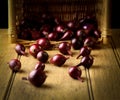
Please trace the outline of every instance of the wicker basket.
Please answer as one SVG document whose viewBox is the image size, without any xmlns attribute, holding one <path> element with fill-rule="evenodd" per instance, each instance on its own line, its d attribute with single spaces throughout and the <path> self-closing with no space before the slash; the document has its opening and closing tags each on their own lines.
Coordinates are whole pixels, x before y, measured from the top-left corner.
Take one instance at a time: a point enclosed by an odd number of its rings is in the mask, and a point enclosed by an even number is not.
<svg viewBox="0 0 120 100">
<path fill-rule="evenodd" d="M 106 20 L 107 8 L 107 4 L 108 0 L 73 0 L 8 0 L 9 10 L 9 34 L 10 40 L 12 43 L 19 42 L 24 42 L 28 43 L 29 42 L 34 42 L 32 41 L 28 41 L 22 40 L 18 38 L 17 33 L 19 31 L 19 27 L 18 27 L 21 21 L 25 18 L 29 18 L 36 17 L 34 18 L 39 19 L 40 17 L 39 15 L 42 13 L 47 12 L 53 15 L 53 16 L 60 17 L 62 20 L 67 21 L 74 19 L 75 17 L 82 18 L 88 14 L 93 14 L 97 17 L 98 23 L 98 25 L 101 30 L 103 35 L 106 35 L 104 31 L 106 30 L 107 21 Z"/>
</svg>

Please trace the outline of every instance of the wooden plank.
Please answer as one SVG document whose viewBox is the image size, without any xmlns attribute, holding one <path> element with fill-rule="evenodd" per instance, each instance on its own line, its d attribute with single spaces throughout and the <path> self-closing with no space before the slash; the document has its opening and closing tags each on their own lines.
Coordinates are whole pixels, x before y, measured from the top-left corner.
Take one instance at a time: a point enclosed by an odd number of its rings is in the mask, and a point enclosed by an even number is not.
<svg viewBox="0 0 120 100">
<path fill-rule="evenodd" d="M 94 60 L 94 67 L 93 65 L 89 71 L 89 72 L 91 79 L 91 86 L 94 94 L 92 95 L 94 95 L 94 99 L 97 100 L 119 100 L 120 98 L 120 80 L 119 75 L 120 77 L 120 71 L 119 66 L 116 60 L 116 58 L 114 54 L 113 50 L 110 43 L 109 44 L 109 39 L 105 38 L 104 40 L 103 38 L 103 44 L 101 44 L 99 50 L 95 50 L 91 53 L 94 55 L 95 62 Z"/>
<path fill-rule="evenodd" d="M 11 76 L 11 70 L 10 70 L 8 65 L 7 62 L 9 62 L 11 59 L 16 57 L 16 55 L 14 49 L 14 44 L 9 44 L 8 40 L 7 36 L 8 37 L 7 31 L 9 30 L 6 29 L 0 29 L 0 91 L 1 89 L 0 94 L 0 100 L 4 100 L 2 98 L 4 97 L 7 87 L 10 81 L 9 80 Z"/>
<path fill-rule="evenodd" d="M 111 37 L 110 41 L 112 45 L 112 47 L 115 53 L 116 57 L 117 58 L 119 63 L 119 68 L 120 66 L 120 59 L 119 61 L 120 57 L 120 29 L 112 29 L 111 32 Z"/>
<path fill-rule="evenodd" d="M 77 80 L 73 80 L 68 74 L 68 70 L 69 66 L 77 65 L 76 64 L 80 61 L 75 59 L 77 58 L 75 58 L 78 52 L 79 51 L 74 51 L 74 57 L 69 57 L 71 58 L 67 60 L 64 66 L 60 67 L 57 67 L 51 64 L 47 63 L 46 66 L 45 70 L 48 77 L 47 78 L 45 82 L 42 87 L 38 88 L 37 88 L 32 85 L 27 81 L 22 80 L 22 77 L 27 77 L 30 71 L 32 71 L 33 68 L 34 70 L 34 65 L 36 64 L 37 60 L 30 56 L 28 57 L 22 57 L 21 60 L 23 67 L 22 67 L 24 71 L 23 72 L 25 73 L 20 73 L 16 74 L 15 80 L 13 86 L 9 100 L 16 100 L 14 99 L 21 100 L 27 100 L 25 99 L 34 100 L 32 99 L 37 100 L 37 99 L 44 100 L 89 100 L 89 94 L 88 89 L 87 80 L 84 68 L 82 68 L 82 77 L 85 78 L 85 82 L 83 82 L 83 83 Z M 52 50 L 54 51 L 47 51 L 51 57 L 59 51 L 55 50 Z"/>
</svg>

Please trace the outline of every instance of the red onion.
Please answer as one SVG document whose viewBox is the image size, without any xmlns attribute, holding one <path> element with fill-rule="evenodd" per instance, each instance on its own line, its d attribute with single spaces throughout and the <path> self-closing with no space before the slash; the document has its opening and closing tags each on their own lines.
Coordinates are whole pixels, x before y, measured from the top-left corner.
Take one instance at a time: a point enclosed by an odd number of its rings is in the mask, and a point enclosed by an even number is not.
<svg viewBox="0 0 120 100">
<path fill-rule="evenodd" d="M 87 37 L 84 41 L 84 46 L 87 46 L 93 48 L 95 44 L 96 41 L 95 40 L 93 37 Z"/>
<path fill-rule="evenodd" d="M 78 30 L 77 30 L 76 34 L 76 38 L 78 38 L 82 40 L 84 40 L 87 36 L 85 32 L 83 31 L 85 30 L 80 29 Z"/>
<path fill-rule="evenodd" d="M 74 79 L 77 79 L 83 82 L 83 79 L 81 77 L 82 73 L 81 69 L 75 66 L 71 66 L 73 67 L 70 67 L 68 72 L 70 76 Z"/>
<path fill-rule="evenodd" d="M 80 50 L 80 52 L 78 56 L 77 55 L 77 59 L 81 56 L 85 56 L 90 55 L 91 51 L 91 49 L 89 47 L 85 46 L 83 46 Z"/>
<path fill-rule="evenodd" d="M 67 30 L 63 35 L 60 40 L 70 40 L 73 36 L 74 35 L 73 31 L 69 30 Z"/>
<path fill-rule="evenodd" d="M 17 59 L 13 59 L 11 60 L 10 60 L 9 64 L 8 62 L 10 69 L 14 72 L 18 72 L 21 68 L 21 62 Z"/>
<path fill-rule="evenodd" d="M 56 41 L 58 39 L 58 35 L 57 32 L 52 32 L 48 34 L 47 38 L 52 41 Z"/>
<path fill-rule="evenodd" d="M 67 24 L 67 26 L 68 28 L 73 29 L 75 25 L 74 21 L 69 21 Z"/>
<path fill-rule="evenodd" d="M 45 81 L 47 77 L 45 73 L 45 72 L 40 69 L 35 69 L 31 71 L 28 76 L 28 80 L 29 80 L 31 84 L 37 87 L 40 87 Z"/>
<path fill-rule="evenodd" d="M 86 34 L 89 35 L 92 30 L 94 30 L 94 25 L 92 24 L 87 24 L 83 26 L 83 28 Z"/>
<path fill-rule="evenodd" d="M 71 48 L 71 44 L 68 42 L 62 42 L 58 45 L 60 46 L 58 47 L 60 52 L 65 55 L 72 55 Z"/>
<path fill-rule="evenodd" d="M 42 50 L 43 50 L 41 46 L 38 44 L 32 44 L 29 49 L 30 54 L 34 57 L 36 58 L 37 57 L 37 53 Z"/>
<path fill-rule="evenodd" d="M 49 40 L 47 39 L 49 38 L 41 38 L 36 41 L 38 45 L 39 44 L 44 50 L 47 50 L 51 48 L 51 44 Z"/>
<path fill-rule="evenodd" d="M 45 64 L 41 62 L 38 62 L 35 66 L 36 71 L 37 69 L 44 70 L 45 68 Z"/>
<path fill-rule="evenodd" d="M 73 38 L 71 41 L 71 42 L 73 49 L 78 50 L 83 46 L 83 40 L 77 38 Z"/>
<path fill-rule="evenodd" d="M 18 55 L 23 55 L 27 56 L 29 54 L 25 52 L 25 46 L 22 44 L 16 44 L 15 48 L 15 52 L 16 51 Z"/>
<path fill-rule="evenodd" d="M 94 30 L 93 35 L 94 33 L 95 38 L 98 38 L 96 39 L 101 38 L 101 31 L 99 30 Z"/>
<path fill-rule="evenodd" d="M 55 30 L 60 33 L 64 33 L 66 29 L 65 28 L 63 25 L 60 25 L 56 26 Z"/>
<path fill-rule="evenodd" d="M 85 68 L 89 69 L 92 65 L 94 60 L 94 59 L 91 55 L 86 56 L 82 57 L 80 64 L 76 65 L 79 66 L 83 65 Z"/>
<path fill-rule="evenodd" d="M 36 58 L 41 62 L 46 63 L 48 60 L 49 56 L 47 52 L 42 50 L 43 51 L 39 51 L 37 54 L 37 57 Z"/>
<path fill-rule="evenodd" d="M 57 66 L 61 66 L 65 63 L 68 58 L 69 57 L 66 57 L 60 54 L 57 54 L 50 59 L 50 63 L 51 63 Z"/>
</svg>

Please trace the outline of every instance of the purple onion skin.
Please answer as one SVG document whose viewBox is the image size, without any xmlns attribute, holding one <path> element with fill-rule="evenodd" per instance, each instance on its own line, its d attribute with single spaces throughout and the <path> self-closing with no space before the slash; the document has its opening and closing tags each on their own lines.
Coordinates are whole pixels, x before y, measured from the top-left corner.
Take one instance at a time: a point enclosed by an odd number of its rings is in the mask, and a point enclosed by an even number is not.
<svg viewBox="0 0 120 100">
<path fill-rule="evenodd" d="M 89 47 L 85 46 L 83 46 L 80 50 L 80 52 L 78 56 L 77 55 L 77 59 L 81 56 L 86 56 L 90 55 L 91 51 L 91 49 Z"/>
<path fill-rule="evenodd" d="M 35 69 L 38 70 L 38 69 L 43 70 L 45 69 L 45 64 L 41 62 L 39 62 L 35 65 Z"/>
<path fill-rule="evenodd" d="M 41 46 L 37 44 L 32 44 L 34 45 L 31 45 L 29 49 L 29 53 L 34 57 L 36 58 L 37 57 L 37 53 L 42 50 L 43 50 Z"/>
<path fill-rule="evenodd" d="M 84 41 L 84 46 L 89 46 L 87 47 L 93 48 L 94 47 L 96 42 L 94 38 L 92 37 L 87 37 Z"/>
<path fill-rule="evenodd" d="M 73 38 L 71 41 L 72 46 L 74 50 L 79 50 L 82 46 L 83 48 L 83 40 L 77 38 Z"/>
<path fill-rule="evenodd" d="M 47 52 L 43 50 L 41 51 L 39 51 L 36 58 L 41 62 L 46 63 L 48 60 L 49 56 Z"/>
<path fill-rule="evenodd" d="M 60 67 L 61 66 L 65 63 L 68 58 L 60 54 L 57 54 L 50 59 L 50 63 L 54 64 L 55 65 Z"/>
<path fill-rule="evenodd" d="M 58 45 L 60 46 L 58 47 L 60 52 L 65 55 L 72 55 L 71 48 L 71 44 L 67 42 L 62 42 Z"/>
<path fill-rule="evenodd" d="M 9 64 L 8 62 L 10 69 L 14 72 L 18 72 L 21 68 L 21 62 L 17 59 L 13 59 L 11 60 L 10 60 Z"/>
<path fill-rule="evenodd" d="M 64 33 L 60 40 L 68 40 L 72 39 L 73 35 L 74 35 L 73 31 L 69 30 L 68 30 L 65 32 Z"/>
<path fill-rule="evenodd" d="M 89 69 L 93 64 L 94 60 L 94 59 L 91 55 L 86 56 L 82 57 L 80 64 L 76 65 L 79 66 L 83 65 L 85 68 Z"/>
<path fill-rule="evenodd" d="M 57 32 L 52 32 L 48 34 L 47 38 L 52 41 L 57 41 L 58 40 L 58 36 Z"/>
<path fill-rule="evenodd" d="M 51 48 L 51 44 L 48 38 L 41 38 L 37 40 L 36 43 L 40 45 L 44 50 L 49 50 Z"/>
<path fill-rule="evenodd" d="M 80 68 L 76 66 L 71 66 L 73 67 L 70 67 L 68 72 L 71 78 L 79 80 L 83 82 L 83 79 L 81 78 L 82 72 Z"/>
<path fill-rule="evenodd" d="M 15 48 L 15 52 L 16 51 L 18 55 L 26 55 L 25 50 L 25 48 L 23 44 L 16 44 Z"/>
<path fill-rule="evenodd" d="M 44 71 L 43 71 L 39 69 L 35 70 L 37 69 L 35 69 L 31 71 L 28 76 L 28 81 L 29 79 L 30 83 L 36 87 L 41 87 L 45 81 L 47 77 Z"/>
</svg>

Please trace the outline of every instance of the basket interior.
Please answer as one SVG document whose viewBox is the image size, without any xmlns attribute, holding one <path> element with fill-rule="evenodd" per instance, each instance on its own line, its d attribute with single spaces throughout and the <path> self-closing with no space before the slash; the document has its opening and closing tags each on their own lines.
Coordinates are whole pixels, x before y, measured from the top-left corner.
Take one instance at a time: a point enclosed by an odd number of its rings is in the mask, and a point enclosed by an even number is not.
<svg viewBox="0 0 120 100">
<path fill-rule="evenodd" d="M 98 26 L 101 30 L 102 23 L 104 22 L 102 22 L 104 15 L 104 1 L 102 0 L 14 0 L 15 6 L 15 22 L 17 31 L 18 33 L 20 29 L 19 26 L 22 20 L 26 19 L 35 20 L 37 21 L 41 19 L 42 14 L 46 13 L 46 14 L 54 16 L 59 18 L 63 21 L 68 22 L 66 21 L 70 21 L 76 18 L 76 19 L 80 19 L 83 18 L 88 15 L 92 15 L 96 16 L 98 22 Z"/>
</svg>

